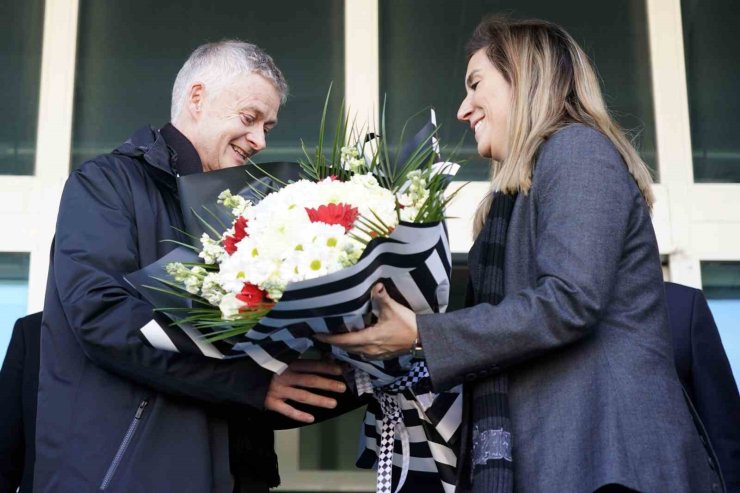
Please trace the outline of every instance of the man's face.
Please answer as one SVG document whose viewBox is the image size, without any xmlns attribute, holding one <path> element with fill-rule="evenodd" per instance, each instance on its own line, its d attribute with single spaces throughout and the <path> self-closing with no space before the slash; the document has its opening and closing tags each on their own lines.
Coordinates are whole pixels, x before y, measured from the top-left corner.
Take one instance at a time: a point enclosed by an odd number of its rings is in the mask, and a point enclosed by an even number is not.
<svg viewBox="0 0 740 493">
<path fill-rule="evenodd" d="M 247 159 L 266 147 L 266 134 L 277 124 L 277 116 L 280 103 L 280 95 L 272 83 L 259 74 L 241 74 L 218 92 L 209 94 L 207 89 L 196 118 L 191 140 L 201 159 L 204 172 L 225 168 L 244 165 Z"/>
</svg>

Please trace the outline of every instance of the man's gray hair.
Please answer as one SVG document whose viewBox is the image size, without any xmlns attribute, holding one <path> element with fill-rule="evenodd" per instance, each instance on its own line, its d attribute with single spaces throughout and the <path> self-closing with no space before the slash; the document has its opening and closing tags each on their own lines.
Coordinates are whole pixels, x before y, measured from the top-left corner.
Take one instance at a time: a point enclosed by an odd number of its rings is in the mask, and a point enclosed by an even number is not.
<svg viewBox="0 0 740 493">
<path fill-rule="evenodd" d="M 202 82 L 209 88 L 217 91 L 240 74 L 256 73 L 262 76 L 272 83 L 280 95 L 281 103 L 285 103 L 288 91 L 288 87 L 283 75 L 270 56 L 261 49 L 255 45 L 237 40 L 224 40 L 216 42 L 204 44 L 195 49 L 178 73 L 173 88 L 171 104 L 171 121 L 175 120 L 181 112 L 187 96 L 188 87 L 195 82 Z"/>
</svg>

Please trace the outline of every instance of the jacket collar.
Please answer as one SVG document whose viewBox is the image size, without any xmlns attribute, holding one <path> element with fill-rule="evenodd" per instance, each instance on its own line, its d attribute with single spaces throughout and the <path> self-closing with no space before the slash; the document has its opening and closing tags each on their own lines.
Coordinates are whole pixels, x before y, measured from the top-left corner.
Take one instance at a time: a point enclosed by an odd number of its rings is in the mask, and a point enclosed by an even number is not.
<svg viewBox="0 0 740 493">
<path fill-rule="evenodd" d="M 145 167 L 150 175 L 157 181 L 173 192 L 177 192 L 176 176 L 172 168 L 173 152 L 168 146 L 160 132 L 152 127 L 147 126 L 137 130 L 122 144 L 113 151 L 113 153 L 130 157 L 144 162 L 149 165 Z"/>
<path fill-rule="evenodd" d="M 171 162 L 172 154 L 167 144 L 159 131 L 151 127 L 147 126 L 141 128 L 136 131 L 122 144 L 112 152 L 135 158 L 142 159 L 151 166 L 173 177 L 174 173 L 172 169 Z"/>
</svg>

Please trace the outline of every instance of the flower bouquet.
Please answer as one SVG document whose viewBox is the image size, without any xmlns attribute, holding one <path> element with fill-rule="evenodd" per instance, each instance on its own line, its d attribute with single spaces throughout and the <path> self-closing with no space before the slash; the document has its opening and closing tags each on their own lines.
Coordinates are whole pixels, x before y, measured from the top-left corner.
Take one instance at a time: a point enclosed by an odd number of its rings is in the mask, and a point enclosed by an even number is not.
<svg viewBox="0 0 740 493">
<path fill-rule="evenodd" d="M 331 152 L 324 153 L 325 106 L 317 149 L 292 170 L 295 178 L 271 175 L 268 166 L 246 169 L 235 184 L 239 194 L 224 188 L 208 206 L 190 207 L 183 215 L 198 218 L 202 231 L 196 236 L 190 226 L 191 245 L 183 244 L 155 264 L 126 277 L 157 308 L 172 318 L 173 324 L 150 323 L 141 330 L 147 341 L 160 349 L 196 353 L 218 358 L 250 357 L 263 367 L 278 373 L 312 346 L 332 353 L 337 360 L 348 362 L 353 371 L 352 382 L 358 393 L 374 393 L 377 402 L 368 408 L 364 429 L 365 446 L 357 465 L 369 467 L 378 462 L 378 491 L 391 491 L 392 482 L 402 488 L 409 473 L 437 477 L 440 491 L 454 489 L 456 455 L 454 449 L 462 402 L 460 387 L 441 394 L 432 393 L 425 363 L 408 356 L 372 362 L 314 340 L 311 335 L 362 329 L 372 321 L 370 293 L 373 284 L 382 281 L 393 297 L 418 313 L 444 312 L 448 304 L 451 264 L 443 211 L 452 197 L 444 192 L 459 165 L 440 160 L 434 111 L 429 122 L 392 156 L 386 141 L 371 133 L 363 136 L 339 117 Z M 211 181 L 224 171 L 235 177 L 233 169 L 207 173 L 197 178 Z M 402 456 L 394 458 L 394 441 L 399 440 Z"/>
</svg>

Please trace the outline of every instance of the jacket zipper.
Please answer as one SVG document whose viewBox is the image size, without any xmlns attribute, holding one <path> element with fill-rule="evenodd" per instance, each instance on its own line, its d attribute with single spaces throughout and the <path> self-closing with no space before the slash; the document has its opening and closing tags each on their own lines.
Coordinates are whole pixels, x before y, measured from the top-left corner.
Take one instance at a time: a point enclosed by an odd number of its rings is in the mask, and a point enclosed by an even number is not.
<svg viewBox="0 0 740 493">
<path fill-rule="evenodd" d="M 148 404 L 148 399 L 146 399 L 141 402 L 129 427 L 105 475 L 101 484 L 100 489 L 102 491 L 106 490 L 110 484 L 111 480 L 117 469 L 140 423 L 144 410 Z"/>
</svg>

